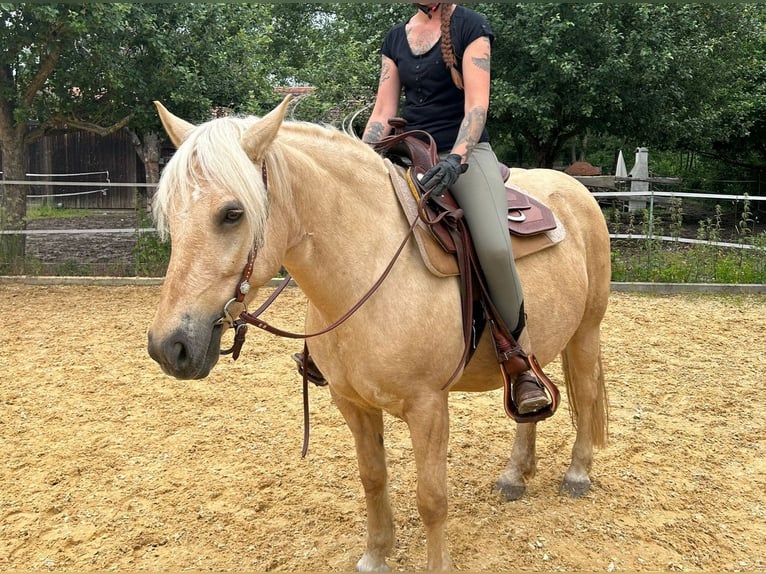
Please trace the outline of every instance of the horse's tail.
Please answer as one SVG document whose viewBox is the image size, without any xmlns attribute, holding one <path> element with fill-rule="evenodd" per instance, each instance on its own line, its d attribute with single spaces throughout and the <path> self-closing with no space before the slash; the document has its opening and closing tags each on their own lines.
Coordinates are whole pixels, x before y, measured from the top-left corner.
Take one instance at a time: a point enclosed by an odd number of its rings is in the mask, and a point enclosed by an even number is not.
<svg viewBox="0 0 766 574">
<path fill-rule="evenodd" d="M 586 422 L 590 425 L 590 433 L 594 447 L 605 447 L 608 442 L 608 402 L 600 349 L 598 353 L 597 361 L 591 376 L 592 387 L 585 392 L 581 385 L 587 384 L 583 377 L 583 373 L 579 373 L 579 378 L 575 373 L 567 349 L 561 352 L 562 366 L 573 425 L 577 428 L 578 413 L 584 405 L 579 404 L 581 400 L 588 398 L 593 400 L 590 416 Z M 577 383 L 579 387 L 579 393 L 574 387 Z"/>
</svg>

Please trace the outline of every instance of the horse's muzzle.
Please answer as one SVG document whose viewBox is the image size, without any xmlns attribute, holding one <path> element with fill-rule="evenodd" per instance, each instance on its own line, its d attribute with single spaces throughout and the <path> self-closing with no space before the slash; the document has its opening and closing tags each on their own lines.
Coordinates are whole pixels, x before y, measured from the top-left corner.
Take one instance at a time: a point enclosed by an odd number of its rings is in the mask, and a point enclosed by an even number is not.
<svg viewBox="0 0 766 574">
<path fill-rule="evenodd" d="M 213 325 L 203 334 L 199 332 L 195 333 L 184 327 L 179 328 L 163 337 L 156 337 L 151 330 L 148 334 L 148 343 L 147 347 L 150 357 L 158 363 L 165 373 L 179 379 L 200 379 L 206 377 L 218 360 L 222 331 L 222 325 Z"/>
</svg>

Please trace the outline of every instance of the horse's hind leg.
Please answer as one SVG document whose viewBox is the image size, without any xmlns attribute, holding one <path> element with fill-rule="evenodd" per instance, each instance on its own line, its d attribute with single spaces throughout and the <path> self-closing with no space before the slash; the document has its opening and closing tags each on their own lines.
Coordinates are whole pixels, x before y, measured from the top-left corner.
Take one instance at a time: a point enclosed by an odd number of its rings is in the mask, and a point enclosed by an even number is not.
<svg viewBox="0 0 766 574">
<path fill-rule="evenodd" d="M 593 446 L 605 446 L 607 438 L 608 407 L 600 354 L 600 329 L 597 325 L 589 328 L 581 327 L 562 352 L 562 365 L 566 382 L 569 402 L 577 431 L 572 453 L 572 461 L 565 474 L 561 487 L 561 492 L 577 497 L 587 493 L 591 483 L 589 475 L 593 458 Z"/>
<path fill-rule="evenodd" d="M 593 446 L 605 446 L 607 430 L 607 405 L 600 351 L 600 325 L 582 325 L 571 339 L 561 354 L 570 407 L 577 431 L 572 453 L 572 461 L 565 474 L 560 491 L 574 497 L 581 496 L 588 492 L 591 483 L 589 475 L 593 458 Z M 494 491 L 509 500 L 517 500 L 525 494 L 527 482 L 534 477 L 536 470 L 536 424 L 518 424 L 515 439 L 509 463 L 495 484 Z"/>
<path fill-rule="evenodd" d="M 360 477 L 365 492 L 367 512 L 367 549 L 356 565 L 357 571 L 364 572 L 389 571 L 386 561 L 386 557 L 392 549 L 394 540 L 393 518 L 388 494 L 387 471 L 383 439 L 383 418 L 381 409 L 365 408 L 333 393 L 334 400 L 345 419 L 354 436 Z"/>
</svg>

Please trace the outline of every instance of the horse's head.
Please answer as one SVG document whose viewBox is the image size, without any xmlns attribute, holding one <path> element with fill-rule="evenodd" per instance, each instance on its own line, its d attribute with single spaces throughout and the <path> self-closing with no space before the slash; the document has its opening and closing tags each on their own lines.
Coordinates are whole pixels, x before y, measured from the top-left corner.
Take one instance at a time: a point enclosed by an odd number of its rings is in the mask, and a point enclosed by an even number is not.
<svg viewBox="0 0 766 574">
<path fill-rule="evenodd" d="M 267 189 L 272 161 L 269 150 L 283 121 L 288 98 L 281 105 L 262 118 L 218 118 L 197 127 L 173 115 L 157 102 L 157 107 L 164 129 L 178 149 L 165 168 L 153 201 L 155 220 L 160 234 L 172 238 L 172 252 L 159 303 L 148 337 L 148 352 L 168 374 L 184 379 L 205 377 L 218 360 L 222 331 L 230 325 L 222 317 L 224 308 L 234 295 L 251 251 L 256 253 L 251 279 L 253 286 L 261 286 L 279 270 L 280 255 L 264 243 L 268 227 L 269 201 Z"/>
</svg>

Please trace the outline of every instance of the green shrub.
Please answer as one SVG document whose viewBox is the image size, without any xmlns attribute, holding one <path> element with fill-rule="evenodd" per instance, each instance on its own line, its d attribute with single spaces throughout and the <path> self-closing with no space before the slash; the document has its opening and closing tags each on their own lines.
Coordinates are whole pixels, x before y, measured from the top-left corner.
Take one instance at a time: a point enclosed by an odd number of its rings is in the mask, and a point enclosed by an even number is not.
<svg viewBox="0 0 766 574">
<path fill-rule="evenodd" d="M 134 249 L 135 271 L 135 276 L 156 277 L 160 277 L 165 275 L 169 261 L 170 255 L 171 245 L 169 241 L 161 241 L 157 233 L 153 231 L 136 231 L 136 241 Z M 139 209 L 137 220 L 139 229 L 143 227 L 149 227 L 151 223 L 150 219 L 143 210 Z"/>
</svg>

